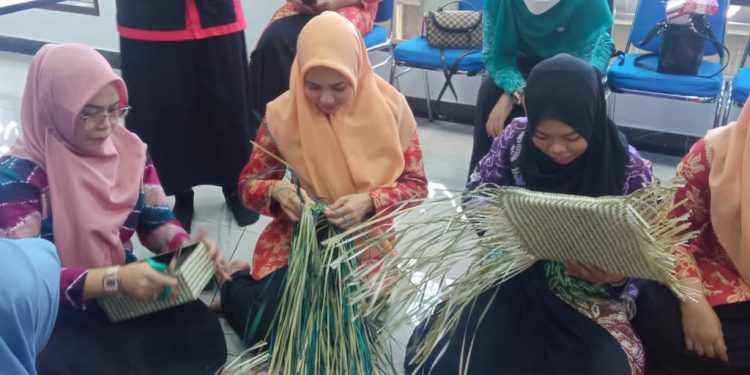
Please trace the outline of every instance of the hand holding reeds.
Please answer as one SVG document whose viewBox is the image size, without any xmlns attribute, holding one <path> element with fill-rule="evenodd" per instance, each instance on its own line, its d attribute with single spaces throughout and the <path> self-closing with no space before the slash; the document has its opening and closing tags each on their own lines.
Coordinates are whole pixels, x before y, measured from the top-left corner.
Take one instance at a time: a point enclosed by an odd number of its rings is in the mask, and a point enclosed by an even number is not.
<svg viewBox="0 0 750 375">
<path fill-rule="evenodd" d="M 271 197 L 279 203 L 283 211 L 292 222 L 299 222 L 303 206 L 311 201 L 311 200 L 305 190 L 287 181 L 279 181 L 274 186 L 271 192 Z"/>
<path fill-rule="evenodd" d="M 324 211 L 325 216 L 329 223 L 340 229 L 345 230 L 362 223 L 374 209 L 373 201 L 368 193 L 360 193 L 344 196 L 339 198 L 333 204 L 328 206 Z"/>
</svg>

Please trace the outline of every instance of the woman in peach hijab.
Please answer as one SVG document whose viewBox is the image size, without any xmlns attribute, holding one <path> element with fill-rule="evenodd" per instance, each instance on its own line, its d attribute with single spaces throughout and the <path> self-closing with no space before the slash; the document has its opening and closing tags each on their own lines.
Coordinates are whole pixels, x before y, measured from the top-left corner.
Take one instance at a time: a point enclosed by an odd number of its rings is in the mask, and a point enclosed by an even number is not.
<svg viewBox="0 0 750 375">
<path fill-rule="evenodd" d="M 649 282 L 642 285 L 634 325 L 642 339 L 646 353 L 646 374 L 699 375 L 750 374 L 750 273 L 750 104 L 746 104 L 737 122 L 711 131 L 694 145 L 678 167 L 678 176 L 687 182 L 677 193 L 676 199 L 687 203 L 674 214 L 687 214 L 691 225 L 690 230 L 698 231 L 698 235 L 679 251 L 678 275 L 683 283 L 702 292 L 697 299 L 680 301 L 668 292 L 666 288 Z"/>
<path fill-rule="evenodd" d="M 234 281 L 223 285 L 222 300 L 224 313 L 234 328 L 250 344 L 263 337 L 270 326 L 289 255 L 293 223 L 298 221 L 302 205 L 294 184 L 283 180 L 286 167 L 262 149 L 280 157 L 291 166 L 299 180 L 304 195 L 321 200 L 330 206 L 325 215 L 331 224 L 344 229 L 375 214 L 382 213 L 400 202 L 425 196 L 427 188 L 415 120 L 403 95 L 374 73 L 361 38 L 352 24 L 343 17 L 333 12 L 325 12 L 308 23 L 299 35 L 297 56 L 292 69 L 289 90 L 268 105 L 266 121 L 259 130 L 256 141 L 260 146 L 253 151 L 251 159 L 240 176 L 239 189 L 243 203 L 249 208 L 273 219 L 258 238 L 253 257 L 252 273 L 238 272 L 233 275 Z M 361 263 L 387 255 L 369 253 Z M 247 322 L 257 322 L 249 328 Z"/>
</svg>

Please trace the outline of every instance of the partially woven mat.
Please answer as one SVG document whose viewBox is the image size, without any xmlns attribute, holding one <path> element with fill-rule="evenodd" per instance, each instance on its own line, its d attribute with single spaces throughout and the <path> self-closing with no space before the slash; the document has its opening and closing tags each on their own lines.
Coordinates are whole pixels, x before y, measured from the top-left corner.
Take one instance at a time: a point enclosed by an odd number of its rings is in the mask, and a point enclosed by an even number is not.
<svg viewBox="0 0 750 375">
<path fill-rule="evenodd" d="M 329 245 L 338 244 L 348 235 L 350 241 L 361 240 L 363 250 L 381 240 L 363 235 L 361 229 L 384 220 L 397 219 L 396 228 L 388 233 L 398 250 L 398 255 L 353 273 L 352 279 L 362 280 L 370 276 L 370 285 L 386 284 L 386 279 L 398 274 L 398 281 L 391 280 L 387 303 L 396 318 L 388 322 L 394 327 L 421 321 L 431 314 L 434 318 L 432 327 L 417 349 L 415 361 L 419 363 L 435 351 L 441 353 L 445 348 L 442 338 L 449 337 L 465 310 L 475 308 L 483 311 L 487 306 L 473 306 L 479 295 L 526 270 L 538 260 L 577 261 L 593 265 L 609 273 L 626 277 L 650 279 L 662 282 L 682 297 L 689 297 L 697 292 L 681 287 L 676 276 L 676 248 L 688 242 L 696 233 L 691 232 L 685 216 L 673 217 L 674 209 L 684 202 L 674 202 L 674 194 L 679 184 L 664 185 L 652 184 L 630 195 L 595 198 L 536 192 L 516 187 L 483 186 L 474 191 L 461 194 L 444 193 L 448 198 L 431 199 L 415 209 L 396 209 L 390 214 L 377 217 L 338 237 L 329 239 Z M 384 296 L 384 288 L 362 288 L 353 299 L 375 301 Z M 449 283 L 444 277 L 455 272 L 455 264 L 467 265 L 464 272 Z M 368 311 L 377 311 L 383 307 L 373 304 Z M 439 305 L 440 309 L 433 316 L 433 309 Z"/>
<path fill-rule="evenodd" d="M 611 197 L 593 198 L 559 194 L 541 193 L 513 187 L 503 187 L 493 191 L 485 198 L 490 202 L 483 202 L 484 208 L 477 209 L 477 225 L 488 234 L 487 242 L 501 248 L 514 248 L 534 258 L 559 261 L 577 261 L 593 265 L 606 272 L 612 274 L 660 281 L 672 286 L 677 281 L 673 274 L 676 259 L 671 253 L 673 240 L 681 238 L 679 231 L 684 231 L 678 219 L 666 219 L 674 225 L 675 231 L 670 231 L 667 238 L 660 237 L 651 229 L 662 228 L 658 223 L 649 223 L 639 211 L 644 205 L 634 205 L 634 197 Z M 506 228 L 498 234 L 498 228 Z"/>
</svg>

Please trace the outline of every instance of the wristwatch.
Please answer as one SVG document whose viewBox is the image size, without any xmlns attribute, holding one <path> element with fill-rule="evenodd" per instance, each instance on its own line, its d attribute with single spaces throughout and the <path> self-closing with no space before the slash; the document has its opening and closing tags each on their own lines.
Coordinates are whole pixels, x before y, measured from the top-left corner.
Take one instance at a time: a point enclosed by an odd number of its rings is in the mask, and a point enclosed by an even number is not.
<svg viewBox="0 0 750 375">
<path fill-rule="evenodd" d="M 511 97 L 515 105 L 522 105 L 525 90 L 525 86 L 521 86 L 513 91 L 511 94 Z"/>
<path fill-rule="evenodd" d="M 105 270 L 105 273 L 102 279 L 102 283 L 104 291 L 108 293 L 117 293 L 119 290 L 119 280 L 120 282 L 119 274 L 120 266 L 116 266 L 114 267 L 110 267 Z"/>
</svg>

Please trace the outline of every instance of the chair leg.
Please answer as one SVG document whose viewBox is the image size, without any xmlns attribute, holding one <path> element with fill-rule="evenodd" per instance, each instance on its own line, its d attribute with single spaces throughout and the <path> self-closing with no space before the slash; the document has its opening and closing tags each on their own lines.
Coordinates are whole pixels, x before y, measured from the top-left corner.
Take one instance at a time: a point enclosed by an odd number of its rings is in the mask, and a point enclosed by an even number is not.
<svg viewBox="0 0 750 375">
<path fill-rule="evenodd" d="M 392 60 L 391 63 L 389 79 L 389 84 L 393 85 L 394 83 L 396 71 L 396 64 L 395 60 Z"/>
<path fill-rule="evenodd" d="M 720 122 L 723 118 L 722 114 L 722 110 L 724 107 L 725 95 L 727 92 L 729 86 L 730 86 L 729 82 L 725 82 L 720 93 L 719 92 L 718 102 L 716 106 L 713 127 L 714 128 L 721 126 Z"/>
<path fill-rule="evenodd" d="M 615 114 L 616 110 L 616 94 L 608 89 L 607 104 L 607 111 L 608 117 L 614 121 Z"/>
<path fill-rule="evenodd" d="M 431 122 L 433 121 L 433 115 L 431 105 L 429 82 L 428 72 L 425 69 L 424 74 L 425 98 L 427 107 L 428 121 Z"/>
<path fill-rule="evenodd" d="M 720 122 L 719 126 L 727 125 L 730 115 L 733 105 L 732 107 L 732 102 L 731 98 L 727 98 L 722 112 L 723 112 L 721 123 Z"/>
<path fill-rule="evenodd" d="M 731 81 L 727 84 L 729 85 L 727 91 L 727 96 L 725 99 L 725 103 L 723 107 L 723 114 L 721 122 L 718 126 L 722 126 L 727 124 L 730 114 L 732 107 L 733 100 L 732 99 L 732 91 L 733 87 Z"/>
</svg>

